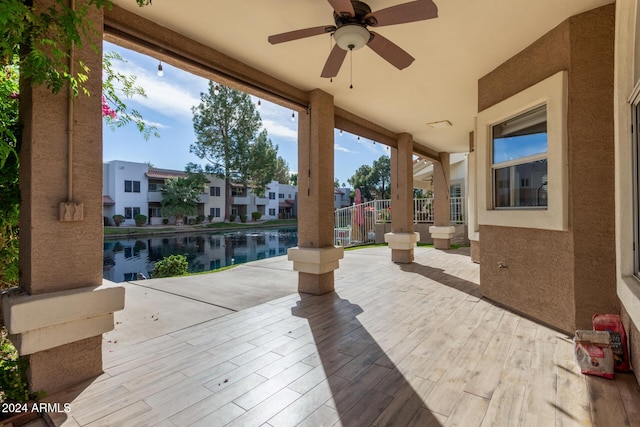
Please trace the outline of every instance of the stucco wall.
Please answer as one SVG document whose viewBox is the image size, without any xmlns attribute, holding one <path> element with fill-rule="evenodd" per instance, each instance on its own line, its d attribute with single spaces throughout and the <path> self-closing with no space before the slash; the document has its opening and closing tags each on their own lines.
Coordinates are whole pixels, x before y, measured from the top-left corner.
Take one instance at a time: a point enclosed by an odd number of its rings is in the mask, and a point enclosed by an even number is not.
<svg viewBox="0 0 640 427">
<path fill-rule="evenodd" d="M 566 331 L 591 327 L 591 317 L 594 312 L 618 312 L 619 304 L 615 294 L 614 188 L 613 97 L 614 5 L 609 5 L 570 18 L 479 81 L 478 109 L 482 111 L 563 70 L 568 70 L 568 105 L 567 122 L 569 190 L 569 230 L 565 232 L 528 229 L 524 223 L 522 229 L 480 225 L 481 290 L 484 295 Z M 507 260 L 508 269 L 497 269 L 497 262 Z"/>
</svg>

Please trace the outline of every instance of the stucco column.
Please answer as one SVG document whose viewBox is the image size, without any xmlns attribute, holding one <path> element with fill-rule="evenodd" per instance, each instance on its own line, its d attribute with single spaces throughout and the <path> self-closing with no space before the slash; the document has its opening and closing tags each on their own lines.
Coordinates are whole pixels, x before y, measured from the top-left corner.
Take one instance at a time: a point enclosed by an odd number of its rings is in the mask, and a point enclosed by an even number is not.
<svg viewBox="0 0 640 427">
<path fill-rule="evenodd" d="M 320 90 L 315 90 L 310 93 L 310 109 L 299 114 L 298 141 L 298 247 L 288 249 L 288 259 L 293 261 L 293 269 L 299 272 L 298 291 L 318 295 L 334 291 L 334 270 L 339 267 L 339 261 L 343 256 L 343 247 L 334 247 L 334 108 L 332 96 Z"/>
<path fill-rule="evenodd" d="M 124 306 L 124 289 L 120 287 L 102 288 L 103 221 L 102 216 L 102 179 L 101 52 L 96 54 L 88 42 L 71 53 L 76 61 L 81 60 L 91 71 L 89 80 L 85 85 L 92 96 L 81 95 L 72 102 L 66 87 L 54 96 L 45 86 L 31 87 L 27 81 L 21 81 L 20 115 L 23 126 L 23 139 L 20 157 L 20 186 L 22 199 L 20 213 L 20 289 L 2 297 L 4 322 L 20 354 L 29 356 L 30 365 L 29 374 L 30 386 L 33 391 L 43 390 L 50 394 L 86 379 L 99 375 L 102 371 L 102 333 L 113 328 L 113 312 Z M 102 11 L 91 6 L 85 19 L 93 21 L 93 28 L 99 32 L 102 27 Z M 56 0 L 35 0 L 34 5 L 42 8 L 56 5 Z M 97 34 L 94 41 L 99 48 L 102 44 L 102 34 Z"/>
<path fill-rule="evenodd" d="M 434 190 L 434 198 L 433 202 L 434 214 L 434 225 L 429 228 L 436 249 L 449 249 L 451 245 L 451 239 L 455 232 L 455 227 L 451 225 L 450 192 L 450 159 L 449 153 L 441 152 L 440 154 L 440 162 L 434 162 L 433 178 Z"/>
<path fill-rule="evenodd" d="M 419 238 L 419 234 L 413 231 L 413 170 L 412 153 L 413 142 L 411 134 L 403 133 L 398 135 L 398 147 L 391 150 L 391 233 L 385 234 L 385 239 L 392 251 L 392 261 L 396 263 L 411 263 L 414 259 L 414 248 Z"/>
</svg>

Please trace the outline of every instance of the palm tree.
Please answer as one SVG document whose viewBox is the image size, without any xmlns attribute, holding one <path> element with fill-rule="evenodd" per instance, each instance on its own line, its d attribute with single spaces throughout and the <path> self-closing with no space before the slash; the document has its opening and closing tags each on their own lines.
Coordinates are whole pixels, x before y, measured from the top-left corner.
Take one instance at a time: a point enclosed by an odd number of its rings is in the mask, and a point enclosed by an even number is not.
<svg viewBox="0 0 640 427">
<path fill-rule="evenodd" d="M 184 216 L 189 215 L 193 215 L 197 213 L 197 206 L 199 194 L 202 192 L 202 185 L 199 185 L 189 178 L 171 178 L 166 180 L 163 186 L 162 193 L 163 194 L 162 207 L 163 216 L 167 217 L 171 216 L 175 216 L 177 225 L 182 224 Z"/>
</svg>

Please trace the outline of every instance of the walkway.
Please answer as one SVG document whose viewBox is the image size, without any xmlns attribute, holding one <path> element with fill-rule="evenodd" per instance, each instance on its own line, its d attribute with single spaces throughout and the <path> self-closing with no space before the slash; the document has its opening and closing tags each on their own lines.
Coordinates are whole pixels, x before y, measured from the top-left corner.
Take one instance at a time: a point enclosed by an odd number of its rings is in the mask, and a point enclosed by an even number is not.
<svg viewBox="0 0 640 427">
<path fill-rule="evenodd" d="M 371 248 L 347 252 L 336 275 L 336 293 L 317 297 L 294 293 L 248 308 L 233 312 L 232 294 L 217 301 L 213 287 L 220 283 L 225 288 L 253 277 L 256 290 L 276 286 L 295 290 L 297 277 L 284 257 L 267 259 L 208 276 L 197 276 L 207 301 L 199 301 L 190 284 L 176 284 L 173 290 L 190 298 L 128 284 L 128 308 L 117 316 L 117 330 L 105 336 L 105 373 L 93 382 L 49 398 L 52 402 L 71 402 L 71 413 L 51 414 L 57 425 L 74 426 L 226 426 L 368 426 L 543 426 L 588 425 L 609 426 L 640 425 L 640 392 L 631 374 L 617 374 L 615 381 L 583 376 L 575 367 L 571 338 L 502 309 L 479 297 L 477 288 L 479 267 L 471 262 L 465 250 L 443 251 L 417 247 L 415 264 L 404 266 L 392 264 L 387 248 Z M 147 297 L 145 313 L 133 313 L 141 306 L 132 302 Z"/>
</svg>

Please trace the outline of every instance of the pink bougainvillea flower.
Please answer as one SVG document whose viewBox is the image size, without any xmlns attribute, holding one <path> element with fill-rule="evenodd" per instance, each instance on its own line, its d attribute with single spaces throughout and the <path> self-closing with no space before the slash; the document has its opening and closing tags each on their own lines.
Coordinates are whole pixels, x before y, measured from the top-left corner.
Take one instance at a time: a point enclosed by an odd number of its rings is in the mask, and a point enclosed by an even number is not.
<svg viewBox="0 0 640 427">
<path fill-rule="evenodd" d="M 20 97 L 19 93 L 16 92 L 12 92 L 9 97 L 11 98 L 9 99 L 19 99 Z"/>
<path fill-rule="evenodd" d="M 102 116 L 104 117 L 108 116 L 115 120 L 116 118 L 117 120 L 117 115 L 115 111 L 111 108 L 107 102 L 107 101 L 103 94 L 102 99 Z"/>
</svg>

